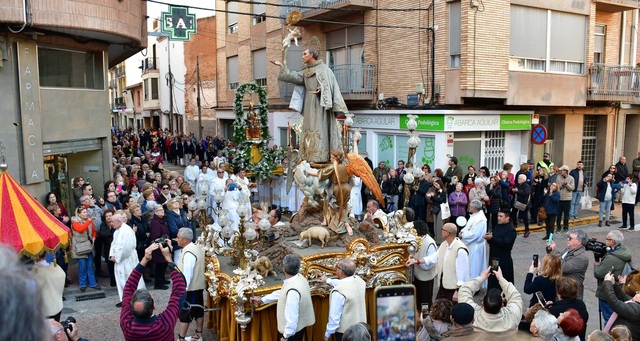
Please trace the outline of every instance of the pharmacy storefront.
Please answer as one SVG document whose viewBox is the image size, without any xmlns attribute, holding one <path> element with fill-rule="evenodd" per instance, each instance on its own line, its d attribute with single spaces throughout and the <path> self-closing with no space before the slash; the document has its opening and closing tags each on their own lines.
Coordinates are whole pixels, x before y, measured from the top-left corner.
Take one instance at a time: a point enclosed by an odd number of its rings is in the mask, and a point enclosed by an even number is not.
<svg viewBox="0 0 640 341">
<path fill-rule="evenodd" d="M 432 111 L 389 111 L 368 110 L 364 111 L 352 111 L 355 115 L 353 127 L 359 129 L 363 137 L 358 146 L 360 151 L 367 151 L 369 157 L 376 166 L 381 160 L 396 168 L 398 160 L 407 160 L 408 152 L 407 142 L 409 137 L 406 125 L 409 115 L 416 115 L 421 141 L 416 151 L 415 164 L 429 164 L 432 169 L 447 167 L 448 155 L 455 155 L 459 160 L 459 164 L 465 172 L 469 165 L 488 167 L 492 173 L 502 169 L 503 164 L 507 162 L 517 165 L 526 161 L 530 145 L 529 141 L 532 111 L 456 111 L 452 110 Z"/>
</svg>

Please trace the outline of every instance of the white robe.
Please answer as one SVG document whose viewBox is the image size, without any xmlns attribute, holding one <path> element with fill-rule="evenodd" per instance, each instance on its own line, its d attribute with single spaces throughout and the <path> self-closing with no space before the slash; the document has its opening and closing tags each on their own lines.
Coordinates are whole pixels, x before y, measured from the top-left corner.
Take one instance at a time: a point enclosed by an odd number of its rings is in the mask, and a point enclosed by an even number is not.
<svg viewBox="0 0 640 341">
<path fill-rule="evenodd" d="M 238 230 L 238 227 L 240 220 L 237 210 L 239 203 L 238 198 L 239 200 L 240 192 L 241 191 L 236 190 L 232 191 L 227 191 L 224 196 L 221 206 L 224 209 L 228 210 L 228 216 L 231 222 L 231 225 L 234 230 Z"/>
<path fill-rule="evenodd" d="M 362 199 L 361 195 L 362 181 L 359 177 L 354 176 L 352 180 L 353 184 L 351 188 L 350 195 L 349 203 L 352 209 L 352 213 L 355 215 L 362 215 L 363 206 Z"/>
<path fill-rule="evenodd" d="M 126 281 L 133 270 L 139 262 L 136 250 L 136 239 L 135 234 L 130 226 L 126 224 L 122 224 L 122 226 L 115 231 L 113 237 L 113 241 L 110 249 L 109 256 L 115 258 L 115 264 L 114 269 L 118 292 L 120 301 L 122 301 L 123 292 Z M 138 284 L 138 289 L 142 289 L 146 288 L 143 280 L 140 280 Z"/>
<path fill-rule="evenodd" d="M 467 223 L 460 233 L 460 239 L 467 245 L 469 252 L 470 265 L 469 278 L 477 278 L 483 270 L 487 269 L 488 265 L 487 256 L 488 256 L 487 247 L 487 243 L 484 237 L 487 231 L 487 220 L 482 210 L 476 213 L 471 215 Z M 483 286 L 486 287 L 486 280 Z"/>
<path fill-rule="evenodd" d="M 184 171 L 184 177 L 187 182 L 191 185 L 191 188 L 195 190 L 196 188 L 195 186 L 199 175 L 200 173 L 200 169 L 195 165 L 191 166 L 187 166 Z"/>
</svg>

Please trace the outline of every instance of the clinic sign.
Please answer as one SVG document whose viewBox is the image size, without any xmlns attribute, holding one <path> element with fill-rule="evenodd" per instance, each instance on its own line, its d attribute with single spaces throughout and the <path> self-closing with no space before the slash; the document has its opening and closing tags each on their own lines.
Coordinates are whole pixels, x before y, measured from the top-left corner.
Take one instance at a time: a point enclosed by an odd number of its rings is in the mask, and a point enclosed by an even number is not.
<svg viewBox="0 0 640 341">
<path fill-rule="evenodd" d="M 169 5 L 169 12 L 162 12 L 162 24 L 161 28 L 162 32 L 168 33 L 170 40 L 185 41 L 189 41 L 191 34 L 197 33 L 197 22 L 195 14 L 190 14 L 187 7 Z"/>
<path fill-rule="evenodd" d="M 488 131 L 511 130 L 529 130 L 531 127 L 531 118 L 530 114 L 489 114 L 485 115 L 481 114 L 472 115 L 450 114 L 419 114 L 416 120 L 418 124 L 417 130 L 436 131 L 447 131 L 451 132 L 462 131 Z M 406 124 L 408 120 L 407 114 L 400 114 L 400 124 L 399 129 L 407 129 Z"/>
</svg>

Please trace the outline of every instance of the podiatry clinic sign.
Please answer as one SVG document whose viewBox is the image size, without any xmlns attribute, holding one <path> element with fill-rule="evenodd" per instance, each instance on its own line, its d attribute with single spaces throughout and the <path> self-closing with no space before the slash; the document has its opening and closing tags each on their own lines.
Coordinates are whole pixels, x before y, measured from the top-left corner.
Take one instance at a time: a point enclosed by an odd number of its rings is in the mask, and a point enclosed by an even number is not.
<svg viewBox="0 0 640 341">
<path fill-rule="evenodd" d="M 531 114 L 527 113 L 492 113 L 473 112 L 475 113 L 463 114 L 458 113 L 452 114 L 418 114 L 416 120 L 418 124 L 417 130 L 432 131 L 446 131 L 450 132 L 463 131 L 487 131 L 510 130 L 531 130 Z M 407 129 L 406 124 L 408 120 L 407 114 L 401 114 L 399 121 L 399 129 Z"/>
<path fill-rule="evenodd" d="M 169 5 L 169 12 L 162 12 L 162 32 L 168 33 L 170 40 L 189 41 L 191 34 L 197 33 L 197 22 L 195 14 L 190 14 L 187 7 Z"/>
</svg>

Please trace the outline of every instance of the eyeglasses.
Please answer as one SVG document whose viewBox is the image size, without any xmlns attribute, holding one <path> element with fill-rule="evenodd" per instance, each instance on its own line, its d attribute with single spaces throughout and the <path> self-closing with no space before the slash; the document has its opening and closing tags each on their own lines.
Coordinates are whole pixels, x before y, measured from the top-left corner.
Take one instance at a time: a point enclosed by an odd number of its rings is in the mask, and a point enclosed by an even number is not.
<svg viewBox="0 0 640 341">
<path fill-rule="evenodd" d="M 170 188 L 168 187 L 162 187 L 163 190 L 167 190 Z"/>
<path fill-rule="evenodd" d="M 90 191 L 94 190 L 92 188 L 87 188 L 86 190 Z"/>
<path fill-rule="evenodd" d="M 606 238 L 605 240 L 610 241 L 614 240 L 611 238 Z"/>
</svg>

